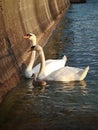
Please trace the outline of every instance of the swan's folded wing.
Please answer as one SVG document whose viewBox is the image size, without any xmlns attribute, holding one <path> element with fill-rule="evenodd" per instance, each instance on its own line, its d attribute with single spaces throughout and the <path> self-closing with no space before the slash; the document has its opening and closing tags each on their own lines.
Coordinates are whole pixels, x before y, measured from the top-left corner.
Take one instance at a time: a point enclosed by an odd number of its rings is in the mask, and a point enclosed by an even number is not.
<svg viewBox="0 0 98 130">
<path fill-rule="evenodd" d="M 56 59 L 58 60 L 47 60 L 45 63 L 45 72 L 44 70 L 45 76 L 47 76 L 53 72 L 65 66 L 65 61 L 61 59 L 60 60 Z"/>
<path fill-rule="evenodd" d="M 45 80 L 46 80 L 50 81 L 48 80 L 53 81 L 63 81 L 67 82 L 74 81 L 78 81 L 83 80 L 86 76 L 89 69 L 88 66 L 86 69 L 82 69 L 73 67 L 70 67 L 66 66 L 68 67 L 63 67 L 60 69 L 55 71 L 46 77 L 45 76 Z"/>
<path fill-rule="evenodd" d="M 68 81 L 72 80 L 73 76 L 74 78 L 74 73 L 65 67 L 64 67 L 60 69 L 55 71 L 45 78 L 45 80 L 46 80 L 50 81 L 48 80 L 53 81 L 63 81 L 70 82 Z"/>
</svg>

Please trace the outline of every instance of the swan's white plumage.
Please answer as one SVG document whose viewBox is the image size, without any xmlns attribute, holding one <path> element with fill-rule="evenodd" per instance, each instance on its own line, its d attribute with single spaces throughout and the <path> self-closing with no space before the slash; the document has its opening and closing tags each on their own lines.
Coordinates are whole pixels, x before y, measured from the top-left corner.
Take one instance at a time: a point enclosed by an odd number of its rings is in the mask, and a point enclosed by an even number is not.
<svg viewBox="0 0 98 130">
<path fill-rule="evenodd" d="M 36 46 L 37 40 L 35 35 L 30 33 L 32 36 L 28 39 L 31 40 L 31 44 L 32 46 Z"/>
<path fill-rule="evenodd" d="M 32 42 L 32 45 L 36 45 L 35 50 L 35 51 L 32 51 L 31 59 L 29 65 L 28 64 L 27 68 L 25 72 L 25 75 L 27 78 L 31 78 L 33 73 L 37 74 L 39 79 L 44 80 L 60 81 L 67 81 L 65 82 L 74 81 L 79 81 L 83 80 L 86 76 L 89 70 L 89 66 L 84 69 L 82 69 L 74 67 L 65 66 L 65 64 L 67 60 L 66 56 L 65 55 L 62 59 L 52 60 L 46 60 L 45 62 L 45 58 L 43 50 L 41 46 L 37 45 L 36 44 L 36 36 L 34 35 L 29 38 Z M 32 69 L 35 59 L 35 52 L 36 51 L 38 52 L 41 57 L 41 64 L 39 64 Z"/>
<path fill-rule="evenodd" d="M 89 68 L 89 66 L 84 69 L 80 69 L 80 68 L 65 66 L 67 67 L 64 67 L 56 71 L 52 72 L 49 76 L 43 78 L 46 80 L 55 81 L 64 81 L 68 82 L 73 81 L 79 81 L 83 80 L 86 76 L 88 72 Z M 40 76 L 39 78 L 41 78 Z"/>
<path fill-rule="evenodd" d="M 47 76 L 52 73 L 52 72 L 57 70 L 65 66 L 67 59 L 65 55 L 62 59 L 53 59 L 55 60 L 50 59 L 45 61 L 45 70 L 43 74 L 45 76 Z M 39 64 L 35 66 L 35 67 L 28 70 L 29 69 L 26 69 L 25 74 L 25 75 L 27 78 L 31 78 L 33 73 L 38 74 L 40 69 L 40 65 L 42 64 Z M 33 62 L 34 59 L 31 57 L 32 60 L 30 63 L 31 65 L 32 66 L 34 65 L 32 64 L 31 63 L 32 62 Z M 34 54 L 33 51 L 32 53 Z"/>
<path fill-rule="evenodd" d="M 45 66 L 44 75 L 47 76 L 53 72 L 65 66 L 65 65 L 67 61 L 67 57 L 65 56 L 64 55 L 62 59 L 53 59 L 55 60 L 50 59 L 45 61 Z M 40 67 L 41 64 L 39 64 L 32 69 L 38 74 Z"/>
<path fill-rule="evenodd" d="M 45 76 L 47 76 L 54 71 L 55 71 L 65 66 L 67 59 L 66 55 L 65 57 L 64 55 L 62 59 L 50 59 L 45 61 L 45 70 L 43 74 Z M 34 51 L 32 51 L 31 58 L 29 63 L 26 69 L 25 73 L 25 77 L 27 78 L 31 78 L 33 73 L 38 74 L 39 73 L 41 64 L 36 65 L 33 69 L 33 67 L 35 59 L 36 52 Z M 37 42 L 36 37 L 34 34 L 30 33 L 26 35 L 25 34 L 24 38 L 29 39 L 31 41 L 31 45 L 34 46 L 36 46 L 37 43 L 35 42 Z M 29 35 L 30 34 L 30 36 L 26 36 Z"/>
<path fill-rule="evenodd" d="M 32 71 L 32 67 L 34 64 L 36 53 L 36 51 L 32 51 L 31 54 L 30 62 L 29 63 L 25 71 L 25 77 L 27 78 L 31 78 L 33 73 Z"/>
<path fill-rule="evenodd" d="M 47 74 L 45 67 L 46 67 L 44 63 L 45 63 L 44 59 L 45 61 L 43 49 L 39 46 L 36 46 L 35 50 L 38 51 L 39 51 L 39 53 L 41 57 L 41 65 L 42 63 L 40 71 L 38 75 L 38 78 L 42 80 L 46 80 L 50 81 L 48 80 L 55 81 L 63 81 L 67 82 L 74 81 L 79 81 L 84 80 L 84 79 L 86 76 L 89 70 L 89 66 L 84 69 L 74 67 L 70 67 L 68 66 L 62 67 L 52 72 L 48 75 L 45 75 L 46 72 Z M 52 65 L 51 67 L 53 67 Z"/>
</svg>

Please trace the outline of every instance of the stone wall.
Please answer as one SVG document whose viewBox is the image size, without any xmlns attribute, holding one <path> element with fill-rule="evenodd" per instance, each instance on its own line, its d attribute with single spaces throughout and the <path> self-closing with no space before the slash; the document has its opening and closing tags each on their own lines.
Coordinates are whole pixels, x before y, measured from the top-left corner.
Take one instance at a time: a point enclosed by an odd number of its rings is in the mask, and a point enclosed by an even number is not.
<svg viewBox="0 0 98 130">
<path fill-rule="evenodd" d="M 27 57 L 27 51 L 30 45 L 25 43 L 27 42 L 23 39 L 23 35 L 26 33 L 30 32 L 35 33 L 38 39 L 38 43 L 42 43 L 41 42 L 44 38 L 44 37 L 47 32 L 52 30 L 57 21 L 63 13 L 69 7 L 70 3 L 70 1 L 68 0 L 0 0 L 0 98 L 2 101 L 2 96 L 6 94 L 9 89 L 16 86 L 20 79 L 19 76 L 21 72 L 21 66 L 24 61 L 26 61 Z"/>
</svg>

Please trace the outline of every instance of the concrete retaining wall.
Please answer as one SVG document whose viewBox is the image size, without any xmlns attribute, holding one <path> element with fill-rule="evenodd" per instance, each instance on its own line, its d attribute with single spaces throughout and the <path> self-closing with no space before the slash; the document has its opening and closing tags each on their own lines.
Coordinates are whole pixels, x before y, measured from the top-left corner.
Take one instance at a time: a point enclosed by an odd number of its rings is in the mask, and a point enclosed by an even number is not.
<svg viewBox="0 0 98 130">
<path fill-rule="evenodd" d="M 26 33 L 31 32 L 36 34 L 38 39 L 38 44 L 40 41 L 40 44 L 42 39 L 43 41 L 44 36 L 48 31 L 52 30 L 57 20 L 62 14 L 69 6 L 70 5 L 70 1 L 68 0 L 0 0 L 0 100 L 2 100 L 2 96 L 6 94 L 9 89 L 16 86 L 20 79 L 19 76 L 21 72 L 21 65 L 27 58 L 27 51 L 29 47 L 29 46 L 23 38 L 23 35 Z"/>
</svg>

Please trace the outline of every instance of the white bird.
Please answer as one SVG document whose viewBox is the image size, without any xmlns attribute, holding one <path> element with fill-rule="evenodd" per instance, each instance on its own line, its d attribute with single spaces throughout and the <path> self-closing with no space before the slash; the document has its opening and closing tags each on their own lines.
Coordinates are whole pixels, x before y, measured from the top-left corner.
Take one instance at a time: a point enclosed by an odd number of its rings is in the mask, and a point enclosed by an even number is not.
<svg viewBox="0 0 98 130">
<path fill-rule="evenodd" d="M 67 67 L 62 67 L 61 69 L 57 70 L 56 71 L 51 73 L 50 75 L 45 78 L 45 80 L 49 81 L 47 80 L 54 81 L 64 81 L 68 82 L 73 81 L 80 81 L 84 80 L 84 79 L 86 76 L 89 70 L 89 66 L 88 66 L 84 69 L 73 67 L 65 66 Z"/>
<path fill-rule="evenodd" d="M 40 69 L 40 65 L 42 64 L 39 64 L 33 68 L 34 63 L 36 54 L 36 51 L 33 50 L 34 48 L 38 49 L 38 47 L 36 48 L 37 44 L 36 46 L 36 40 L 37 42 L 36 37 L 34 34 L 30 33 L 29 33 L 25 35 L 24 36 L 25 39 L 29 39 L 31 42 L 32 47 L 31 48 L 31 58 L 29 63 L 25 71 L 25 77 L 30 78 L 31 78 L 33 73 L 38 74 Z M 53 72 L 65 66 L 67 59 L 66 55 L 65 57 L 64 55 L 62 59 L 49 59 L 45 61 L 45 58 L 44 60 L 45 64 L 44 62 L 45 66 L 45 70 L 44 73 L 45 71 L 44 75 L 47 76 Z M 39 53 L 41 52 L 39 51 L 38 51 Z"/>
<path fill-rule="evenodd" d="M 50 73 L 47 77 L 45 74 L 46 73 L 45 70 L 46 72 L 45 67 L 46 69 L 45 62 L 45 58 L 43 50 L 41 46 L 37 45 L 35 48 L 36 51 L 39 52 L 41 59 L 41 66 L 40 71 L 38 75 L 38 78 L 42 80 L 51 81 L 63 81 L 67 82 L 74 81 L 79 81 L 84 80 L 84 79 L 86 76 L 89 70 L 89 66 L 88 66 L 84 69 L 73 67 L 66 66 L 59 69 Z"/>
</svg>

